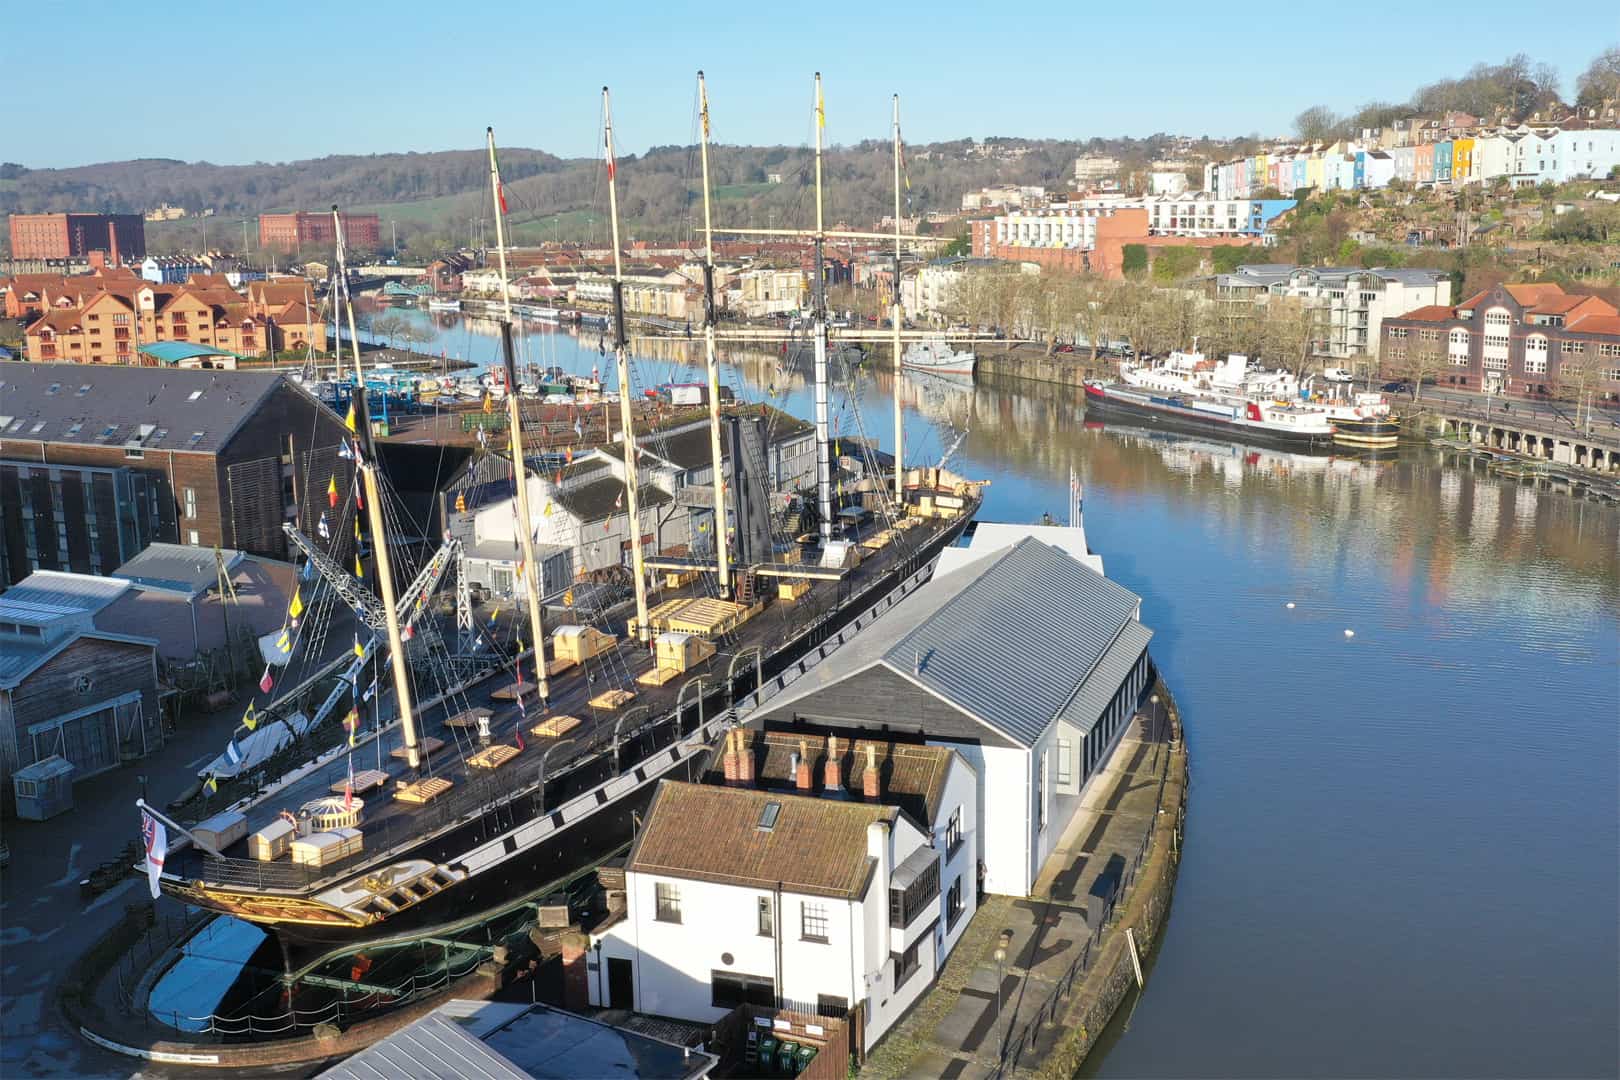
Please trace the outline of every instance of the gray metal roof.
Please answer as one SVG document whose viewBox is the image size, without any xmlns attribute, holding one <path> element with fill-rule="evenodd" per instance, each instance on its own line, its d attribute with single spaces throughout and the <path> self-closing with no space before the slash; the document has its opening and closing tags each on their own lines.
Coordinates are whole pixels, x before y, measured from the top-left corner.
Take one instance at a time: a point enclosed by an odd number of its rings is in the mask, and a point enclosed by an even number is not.
<svg viewBox="0 0 1620 1080">
<path fill-rule="evenodd" d="M 0 437 L 95 446 L 120 446 L 181 452 L 218 452 L 236 430 L 279 385 L 290 384 L 283 375 L 271 373 L 94 365 L 24 363 L 6 366 L 0 376 Z"/>
<path fill-rule="evenodd" d="M 44 625 L 76 615 L 92 615 L 125 592 L 131 586 L 124 580 L 77 573 L 43 570 L 34 572 L 0 595 L 0 620 Z"/>
<path fill-rule="evenodd" d="M 529 1080 L 531 1075 L 519 1069 L 453 1020 L 434 1011 L 319 1075 L 325 1080 L 457 1080 L 464 1078 L 486 1080 Z"/>
<path fill-rule="evenodd" d="M 213 549 L 162 542 L 155 542 L 115 570 L 111 576 L 150 588 L 179 593 L 195 598 L 215 587 L 219 580 Z M 227 571 L 236 569 L 245 556 L 239 550 L 221 549 Z"/>
<path fill-rule="evenodd" d="M 634 1080 L 692 1080 L 709 1074 L 717 1058 L 631 1030 L 613 1026 L 544 1005 L 452 1000 L 379 1042 L 318 1075 L 324 1080 L 555 1080 L 618 1077 Z"/>
<path fill-rule="evenodd" d="M 1108 707 L 1113 697 L 1152 638 L 1153 632 L 1138 621 L 1132 620 L 1126 624 L 1074 696 L 1061 712 L 1059 719 L 1071 724 L 1083 733 L 1089 733 Z"/>
<path fill-rule="evenodd" d="M 1077 693 L 1139 608 L 1140 598 L 1048 544 L 1027 538 L 999 555 L 950 576 L 977 572 L 949 603 L 916 625 L 883 654 L 885 663 L 1025 745 L 1032 745 Z M 1118 682 L 1107 688 L 1111 696 Z"/>
</svg>

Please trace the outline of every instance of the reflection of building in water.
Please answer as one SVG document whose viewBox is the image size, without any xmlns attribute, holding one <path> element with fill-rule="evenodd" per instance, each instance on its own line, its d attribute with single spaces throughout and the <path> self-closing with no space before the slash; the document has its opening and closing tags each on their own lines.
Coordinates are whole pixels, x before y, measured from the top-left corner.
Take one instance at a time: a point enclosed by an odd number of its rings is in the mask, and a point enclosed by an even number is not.
<svg viewBox="0 0 1620 1080">
<path fill-rule="evenodd" d="M 958 428 L 969 426 L 974 410 L 974 384 L 971 376 L 953 376 L 907 370 L 899 385 L 902 404 L 912 406 L 918 413 L 935 422 L 946 423 Z"/>
</svg>

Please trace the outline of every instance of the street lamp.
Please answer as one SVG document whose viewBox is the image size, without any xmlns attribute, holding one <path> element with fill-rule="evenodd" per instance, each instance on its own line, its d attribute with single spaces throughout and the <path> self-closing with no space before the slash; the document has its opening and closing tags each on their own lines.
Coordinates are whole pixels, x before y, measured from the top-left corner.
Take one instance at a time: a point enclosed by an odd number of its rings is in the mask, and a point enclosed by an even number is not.
<svg viewBox="0 0 1620 1080">
<path fill-rule="evenodd" d="M 998 1064 L 1005 1058 L 1005 1023 L 1002 1010 L 1002 989 L 1004 977 L 1004 965 L 1012 936 L 1011 930 L 1002 930 L 994 954 L 998 968 L 998 976 L 996 990 L 997 1000 Z"/>
<path fill-rule="evenodd" d="M 1160 700 L 1159 696 L 1155 693 L 1150 696 L 1150 700 L 1153 706 L 1154 714 L 1154 736 L 1156 742 L 1159 737 L 1160 721 L 1159 704 Z"/>
</svg>

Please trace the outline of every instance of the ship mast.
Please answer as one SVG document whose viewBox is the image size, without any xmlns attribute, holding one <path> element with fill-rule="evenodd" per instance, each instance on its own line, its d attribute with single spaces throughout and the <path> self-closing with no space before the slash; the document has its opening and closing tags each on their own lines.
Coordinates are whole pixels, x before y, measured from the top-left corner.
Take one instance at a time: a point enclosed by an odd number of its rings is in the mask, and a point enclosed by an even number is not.
<svg viewBox="0 0 1620 1080">
<path fill-rule="evenodd" d="M 701 126 L 701 155 L 703 194 L 705 250 L 704 259 L 704 327 L 709 404 L 709 427 L 713 477 L 714 523 L 717 564 L 717 578 L 720 597 L 726 598 L 730 596 L 729 562 L 719 416 L 719 372 L 715 343 L 715 274 L 709 169 L 709 114 L 704 73 L 698 71 Z"/>
<path fill-rule="evenodd" d="M 813 267 L 815 278 L 812 294 L 814 347 L 814 400 L 818 478 L 818 503 L 821 541 L 824 550 L 832 538 L 832 502 L 828 407 L 827 317 L 825 301 L 824 251 L 825 233 L 823 216 L 822 159 L 824 124 L 824 105 L 820 72 L 815 72 L 815 145 L 814 168 L 816 222 Z"/>
<path fill-rule="evenodd" d="M 352 346 L 356 381 L 352 397 L 359 445 L 357 459 L 365 489 L 366 505 L 390 651 L 390 662 L 408 764 L 413 771 L 421 770 L 422 760 L 413 714 L 408 668 L 397 611 L 389 543 L 382 512 L 381 493 L 376 471 L 376 459 L 369 413 L 369 403 L 361 360 L 353 306 L 349 298 L 345 259 L 344 231 L 338 208 L 334 205 L 332 211 L 334 225 L 338 282 Z M 338 355 L 341 363 L 341 340 Z"/>
<path fill-rule="evenodd" d="M 894 496 L 897 508 L 904 505 L 904 422 L 901 390 L 903 375 L 901 343 L 902 310 L 901 295 L 901 250 L 902 246 L 901 215 L 901 148 L 899 94 L 893 96 L 894 237 L 895 245 L 891 322 L 893 333 L 894 418 L 895 476 Z"/>
<path fill-rule="evenodd" d="M 492 191 L 502 302 L 501 336 L 511 450 L 524 572 L 520 575 L 529 610 L 530 631 L 533 640 L 535 675 L 538 693 L 543 705 L 549 701 L 549 686 L 544 646 L 543 616 L 537 581 L 543 572 L 536 561 L 533 544 L 534 522 L 530 515 L 526 465 L 522 431 L 519 386 L 514 353 L 511 305 L 504 231 L 505 199 L 498 169 L 492 126 L 486 133 Z"/>
<path fill-rule="evenodd" d="M 644 555 L 641 545 L 638 484 L 639 475 L 633 423 L 628 351 L 623 300 L 623 277 L 616 192 L 616 170 L 613 146 L 610 92 L 604 85 L 603 92 L 605 147 L 614 268 L 613 303 L 616 363 L 619 388 L 621 432 L 624 446 L 625 486 L 636 604 L 636 637 L 644 644 L 649 641 L 648 613 Z"/>
</svg>

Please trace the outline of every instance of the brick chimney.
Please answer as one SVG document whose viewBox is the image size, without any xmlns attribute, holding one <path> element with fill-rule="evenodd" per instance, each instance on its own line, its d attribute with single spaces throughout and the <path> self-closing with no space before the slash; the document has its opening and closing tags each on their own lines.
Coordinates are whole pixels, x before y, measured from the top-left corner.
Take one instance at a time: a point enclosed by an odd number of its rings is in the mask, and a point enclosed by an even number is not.
<svg viewBox="0 0 1620 1080">
<path fill-rule="evenodd" d="M 120 265 L 118 241 L 114 222 L 108 221 L 109 249 L 111 264 L 115 267 Z"/>
<path fill-rule="evenodd" d="M 876 761 L 875 744 L 870 743 L 866 744 L 866 768 L 863 775 L 863 797 L 870 800 L 877 800 L 881 794 L 881 784 Z"/>
<path fill-rule="evenodd" d="M 808 792 L 811 788 L 811 766 L 808 758 L 807 741 L 802 738 L 799 743 L 799 750 L 795 772 L 795 780 L 796 788 L 802 792 Z"/>
<path fill-rule="evenodd" d="M 736 750 L 736 730 L 726 732 L 725 747 L 722 760 L 725 783 L 729 785 L 737 784 L 738 778 L 738 756 Z"/>
<path fill-rule="evenodd" d="M 736 781 L 743 786 L 752 786 L 755 778 L 755 763 L 752 748 L 749 744 L 749 734 L 746 728 L 735 729 L 736 741 Z"/>
<path fill-rule="evenodd" d="M 829 735 L 826 746 L 826 757 L 824 766 L 823 787 L 830 792 L 836 792 L 842 788 L 840 755 L 838 737 L 834 735 Z"/>
</svg>

